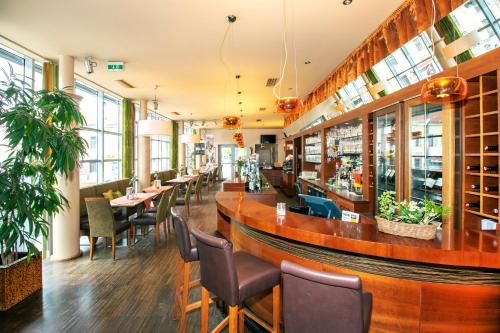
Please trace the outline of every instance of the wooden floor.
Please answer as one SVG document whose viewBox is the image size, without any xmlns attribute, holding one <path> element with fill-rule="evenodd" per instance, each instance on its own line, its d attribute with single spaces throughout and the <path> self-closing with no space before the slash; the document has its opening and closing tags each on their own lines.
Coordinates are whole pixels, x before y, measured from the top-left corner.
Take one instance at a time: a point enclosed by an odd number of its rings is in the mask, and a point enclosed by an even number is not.
<svg viewBox="0 0 500 333">
<path fill-rule="evenodd" d="M 43 268 L 43 290 L 6 312 L 0 312 L 0 332 L 164 332 L 177 332 L 178 322 L 171 319 L 171 310 L 173 306 L 177 248 L 172 234 L 166 242 L 162 232 L 161 245 L 155 246 L 153 231 L 148 236 L 139 240 L 132 249 L 121 245 L 117 250 L 117 259 L 114 263 L 111 259 L 111 248 L 105 249 L 101 244 L 94 254 L 94 262 L 89 260 L 88 247 L 83 248 L 83 256 L 75 260 L 60 263 L 45 261 Z M 216 228 L 215 188 L 208 194 L 204 191 L 202 205 L 195 202 L 191 207 L 191 216 L 189 223 L 205 231 L 210 231 Z M 199 332 L 200 315 L 198 310 L 188 314 L 187 332 Z M 210 327 L 214 328 L 223 317 L 217 307 L 211 306 L 210 313 Z M 200 299 L 199 288 L 193 288 L 191 299 Z M 199 267 L 196 262 L 192 267 L 192 276 L 199 276 Z"/>
</svg>

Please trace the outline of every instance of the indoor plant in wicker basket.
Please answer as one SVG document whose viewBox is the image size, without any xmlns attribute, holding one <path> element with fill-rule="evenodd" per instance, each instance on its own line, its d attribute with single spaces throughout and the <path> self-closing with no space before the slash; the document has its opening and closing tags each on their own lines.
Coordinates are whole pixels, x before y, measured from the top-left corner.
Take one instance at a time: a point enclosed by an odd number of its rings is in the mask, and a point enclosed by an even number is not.
<svg viewBox="0 0 500 333">
<path fill-rule="evenodd" d="M 430 200 L 424 200 L 421 202 L 409 201 L 411 202 L 404 201 L 397 203 L 395 200 L 395 192 L 391 191 L 385 191 L 379 198 L 379 214 L 376 218 L 379 231 L 390 234 L 427 240 L 434 239 L 437 229 L 437 223 L 441 221 L 442 217 L 448 213 L 448 209 Z"/>
</svg>

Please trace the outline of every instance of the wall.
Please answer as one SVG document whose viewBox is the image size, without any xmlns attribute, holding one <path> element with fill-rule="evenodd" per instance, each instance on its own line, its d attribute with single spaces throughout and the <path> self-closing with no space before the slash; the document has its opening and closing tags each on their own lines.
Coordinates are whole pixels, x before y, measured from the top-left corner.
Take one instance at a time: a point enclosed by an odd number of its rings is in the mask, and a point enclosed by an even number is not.
<svg viewBox="0 0 500 333">
<path fill-rule="evenodd" d="M 245 147 L 250 147 L 254 148 L 256 144 L 260 144 L 260 135 L 276 135 L 277 142 L 278 148 L 278 160 L 281 164 L 285 158 L 283 146 L 285 141 L 283 131 L 282 129 L 242 129 L 243 137 L 244 137 Z M 234 144 L 232 137 L 234 130 L 226 129 L 207 129 L 205 134 L 214 136 L 214 144 L 216 148 L 216 155 L 218 152 L 218 144 Z M 216 156 L 216 161 L 218 161 L 218 156 Z"/>
</svg>

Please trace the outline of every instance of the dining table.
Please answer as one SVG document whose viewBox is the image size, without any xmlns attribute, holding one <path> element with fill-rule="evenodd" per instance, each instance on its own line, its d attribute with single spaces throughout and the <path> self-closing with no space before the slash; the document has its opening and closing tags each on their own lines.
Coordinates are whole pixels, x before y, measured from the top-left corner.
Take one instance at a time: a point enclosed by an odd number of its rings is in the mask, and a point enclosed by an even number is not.
<svg viewBox="0 0 500 333">
<path fill-rule="evenodd" d="M 151 202 L 158 194 L 154 192 L 148 193 L 135 193 L 133 198 L 127 198 L 127 196 L 122 196 L 111 200 L 110 204 L 112 208 L 120 208 L 123 210 L 123 214 L 127 219 L 133 214 L 138 211 L 142 210 L 142 208 L 150 206 Z"/>
</svg>

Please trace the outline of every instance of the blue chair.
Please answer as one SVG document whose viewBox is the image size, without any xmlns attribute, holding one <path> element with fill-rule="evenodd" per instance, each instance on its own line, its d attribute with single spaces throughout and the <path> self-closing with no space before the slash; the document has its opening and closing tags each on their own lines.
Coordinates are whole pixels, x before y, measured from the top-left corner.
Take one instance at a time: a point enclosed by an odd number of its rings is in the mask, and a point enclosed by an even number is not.
<svg viewBox="0 0 500 333">
<path fill-rule="evenodd" d="M 303 194 L 299 194 L 299 198 L 303 199 L 307 205 L 309 209 L 309 215 L 318 216 L 328 218 L 341 218 L 342 214 L 341 212 L 331 199 L 322 198 Z"/>
</svg>

